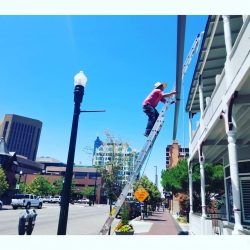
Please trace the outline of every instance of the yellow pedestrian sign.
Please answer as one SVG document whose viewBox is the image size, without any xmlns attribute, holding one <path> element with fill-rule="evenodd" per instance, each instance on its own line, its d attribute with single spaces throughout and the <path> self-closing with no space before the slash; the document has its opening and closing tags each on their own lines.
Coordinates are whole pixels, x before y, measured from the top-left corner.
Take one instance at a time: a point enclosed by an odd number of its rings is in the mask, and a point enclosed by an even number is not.
<svg viewBox="0 0 250 250">
<path fill-rule="evenodd" d="M 138 188 L 134 193 L 134 195 L 139 202 L 143 202 L 149 195 L 149 193 L 143 188 Z"/>
</svg>

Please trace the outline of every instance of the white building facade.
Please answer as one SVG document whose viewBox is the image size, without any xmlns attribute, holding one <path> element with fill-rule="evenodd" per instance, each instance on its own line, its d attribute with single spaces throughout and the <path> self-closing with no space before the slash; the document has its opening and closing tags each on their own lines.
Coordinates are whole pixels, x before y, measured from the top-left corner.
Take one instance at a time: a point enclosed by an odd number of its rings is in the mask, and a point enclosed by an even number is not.
<svg viewBox="0 0 250 250">
<path fill-rule="evenodd" d="M 121 143 L 103 142 L 97 149 L 96 147 L 95 153 L 93 157 L 93 165 L 98 166 L 107 166 L 109 162 L 116 161 L 118 161 L 122 163 L 122 169 L 120 174 L 119 174 L 121 178 L 121 184 L 124 186 L 127 182 L 134 169 L 134 165 L 136 158 L 138 154 L 136 150 L 134 150 L 130 147 L 128 143 Z M 127 198 L 132 198 L 133 196 L 133 191 L 132 189 Z"/>
<path fill-rule="evenodd" d="M 205 181 L 204 165 L 206 161 L 212 163 L 222 163 L 224 167 L 225 199 L 226 203 L 226 219 L 221 219 L 216 221 L 219 234 L 250 234 L 250 114 L 250 20 L 250 16 L 219 16 L 211 15 L 208 19 L 199 55 L 189 93 L 186 109 L 189 114 L 189 177 L 190 211 L 189 215 L 190 225 L 190 233 L 197 234 L 214 234 L 215 224 L 215 220 L 211 220 L 207 214 L 205 196 L 206 191 L 205 187 L 206 179 Z M 202 214 L 198 215 L 194 213 L 193 208 L 192 166 L 197 163 L 200 165 L 201 183 L 201 196 Z"/>
</svg>

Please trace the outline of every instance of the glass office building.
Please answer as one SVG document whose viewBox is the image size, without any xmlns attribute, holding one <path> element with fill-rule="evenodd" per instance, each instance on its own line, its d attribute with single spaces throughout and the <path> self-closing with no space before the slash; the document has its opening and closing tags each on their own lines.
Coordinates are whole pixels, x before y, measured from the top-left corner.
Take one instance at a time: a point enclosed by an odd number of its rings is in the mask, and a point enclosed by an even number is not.
<svg viewBox="0 0 250 250">
<path fill-rule="evenodd" d="M 0 129 L 0 136 L 4 138 L 8 147 L 9 151 L 14 152 L 18 154 L 26 157 L 31 160 L 35 161 L 38 148 L 39 142 L 42 126 L 42 122 L 38 120 L 25 117 L 13 114 L 6 114 L 1 124 Z"/>
</svg>

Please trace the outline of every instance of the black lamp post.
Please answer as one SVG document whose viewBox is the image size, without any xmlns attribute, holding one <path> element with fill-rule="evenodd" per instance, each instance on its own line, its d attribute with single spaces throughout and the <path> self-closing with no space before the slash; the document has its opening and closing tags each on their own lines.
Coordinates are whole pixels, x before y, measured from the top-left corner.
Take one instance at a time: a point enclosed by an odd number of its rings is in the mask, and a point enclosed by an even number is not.
<svg viewBox="0 0 250 250">
<path fill-rule="evenodd" d="M 21 179 L 21 175 L 22 177 L 23 172 L 21 169 L 19 172 L 19 176 L 18 180 L 16 184 L 16 191 L 15 189 L 16 194 L 19 193 Z"/>
<path fill-rule="evenodd" d="M 20 185 L 21 179 L 21 175 L 22 177 L 23 172 L 24 171 L 20 170 L 19 175 L 18 185 Z"/>
<path fill-rule="evenodd" d="M 93 206 L 95 204 L 96 200 L 96 195 L 97 181 L 97 170 L 96 168 L 95 177 L 95 182 L 94 189 L 93 202 Z"/>
<path fill-rule="evenodd" d="M 74 90 L 74 102 L 75 104 L 72 124 L 70 141 L 68 153 L 67 164 L 63 187 L 61 201 L 61 206 L 57 234 L 60 235 L 66 235 L 67 224 L 68 216 L 68 212 L 71 190 L 72 179 L 73 173 L 73 169 L 75 150 L 77 134 L 79 116 L 81 111 L 80 110 L 80 105 L 82 101 L 84 93 L 84 89 L 87 81 L 87 77 L 84 75 L 83 71 L 80 71 L 74 78 L 75 89 Z"/>
</svg>

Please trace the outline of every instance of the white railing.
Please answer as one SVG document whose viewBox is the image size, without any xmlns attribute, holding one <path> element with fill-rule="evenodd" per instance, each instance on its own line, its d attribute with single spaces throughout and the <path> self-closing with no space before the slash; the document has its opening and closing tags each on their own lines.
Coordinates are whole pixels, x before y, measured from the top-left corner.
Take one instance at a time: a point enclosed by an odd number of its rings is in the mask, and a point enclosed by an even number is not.
<svg viewBox="0 0 250 250">
<path fill-rule="evenodd" d="M 189 230 L 190 234 L 201 235 L 202 233 L 202 227 L 201 220 L 201 216 L 194 214 L 190 214 L 189 217 Z"/>
<path fill-rule="evenodd" d="M 211 122 L 212 122 L 217 110 L 218 110 L 222 103 L 222 97 L 226 92 L 226 80 L 224 74 L 222 74 L 220 80 L 217 84 L 211 97 L 210 103 L 208 105 L 205 110 L 204 115 L 203 113 L 204 128 L 209 130 L 212 126 Z M 218 115 L 217 116 L 215 119 L 219 118 Z"/>
<path fill-rule="evenodd" d="M 190 234 L 201 235 L 208 235 L 223 234 L 223 224 L 222 220 L 217 220 L 209 218 L 207 218 L 203 220 L 202 219 L 201 215 L 195 214 L 191 214 L 189 217 L 189 230 Z"/>
</svg>

